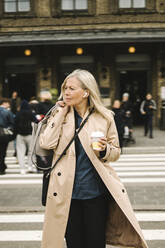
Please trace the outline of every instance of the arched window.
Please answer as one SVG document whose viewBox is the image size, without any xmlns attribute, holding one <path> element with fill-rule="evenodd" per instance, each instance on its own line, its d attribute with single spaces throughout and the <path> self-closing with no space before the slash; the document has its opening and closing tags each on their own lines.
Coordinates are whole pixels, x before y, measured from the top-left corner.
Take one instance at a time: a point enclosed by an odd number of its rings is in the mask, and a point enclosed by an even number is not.
<svg viewBox="0 0 165 248">
<path fill-rule="evenodd" d="M 31 6 L 30 2 L 32 1 L 28 0 L 4 0 L 4 12 L 7 13 L 22 12 L 29 12 L 31 10 Z"/>
</svg>

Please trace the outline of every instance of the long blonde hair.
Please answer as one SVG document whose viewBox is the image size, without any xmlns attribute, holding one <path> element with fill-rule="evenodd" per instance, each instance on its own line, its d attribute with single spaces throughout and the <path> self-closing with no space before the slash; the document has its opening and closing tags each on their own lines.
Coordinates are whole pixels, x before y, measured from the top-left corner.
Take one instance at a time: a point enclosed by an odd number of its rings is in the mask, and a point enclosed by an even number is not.
<svg viewBox="0 0 165 248">
<path fill-rule="evenodd" d="M 85 89 L 89 91 L 89 107 L 91 108 L 95 107 L 93 108 L 98 112 L 105 118 L 109 120 L 110 114 L 111 110 L 110 112 L 107 108 L 105 108 L 101 100 L 99 89 L 96 81 L 94 77 L 89 71 L 80 69 L 76 69 L 66 77 L 62 85 L 61 86 L 61 94 L 59 98 L 59 99 L 63 97 L 65 86 L 68 79 L 72 77 L 76 77 L 80 82 L 83 89 Z"/>
</svg>

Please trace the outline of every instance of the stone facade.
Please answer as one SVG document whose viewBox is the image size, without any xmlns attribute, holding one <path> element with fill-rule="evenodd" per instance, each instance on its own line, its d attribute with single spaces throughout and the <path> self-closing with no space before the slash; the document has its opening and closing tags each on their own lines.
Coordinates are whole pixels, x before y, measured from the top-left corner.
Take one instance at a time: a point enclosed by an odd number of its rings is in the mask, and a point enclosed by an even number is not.
<svg viewBox="0 0 165 248">
<path fill-rule="evenodd" d="M 61 6 L 61 0 L 30 0 L 31 8 L 30 12 L 24 12 L 4 13 L 4 0 L 0 1 L 0 66 L 0 95 L 11 96 L 5 84 L 8 80 L 14 82 L 15 75 L 19 77 L 23 72 L 19 73 L 18 66 L 16 72 L 14 72 L 14 66 L 7 62 L 10 58 L 26 57 L 23 52 L 26 48 L 31 49 L 32 55 L 36 61 L 36 65 L 32 65 L 34 70 L 30 80 L 35 81 L 35 89 L 32 95 L 38 96 L 40 89 L 45 88 L 57 87 L 59 89 L 65 74 L 72 68 L 68 61 L 70 58 L 74 65 L 83 66 L 90 61 L 94 61 L 86 65 L 86 68 L 90 67 L 97 79 L 106 105 L 109 107 L 115 98 L 121 98 L 122 90 L 122 77 L 124 81 L 124 73 L 130 74 L 128 77 L 131 81 L 131 71 L 136 71 L 138 77 L 138 71 L 143 72 L 146 83 L 145 93 L 150 91 L 157 103 L 158 107 L 156 122 L 158 124 L 161 117 L 161 87 L 165 85 L 165 64 L 164 60 L 165 50 L 164 46 L 165 36 L 165 4 L 163 0 L 146 0 L 146 8 L 119 8 L 119 0 L 88 0 L 88 6 L 87 10 L 62 11 Z M 136 49 L 135 58 L 140 59 L 136 66 L 129 58 L 133 55 L 128 53 L 128 49 L 132 44 Z M 76 47 L 83 47 L 83 55 L 76 55 Z M 149 61 L 145 61 L 145 56 L 149 56 Z M 117 56 L 119 59 L 119 67 L 117 67 Z M 140 68 L 140 64 L 144 64 L 144 68 Z M 78 56 L 85 57 L 81 59 L 77 59 Z M 137 88 L 134 77 L 133 82 Z M 151 65 L 148 68 L 147 63 Z M 14 90 L 13 84 L 11 84 Z"/>
</svg>

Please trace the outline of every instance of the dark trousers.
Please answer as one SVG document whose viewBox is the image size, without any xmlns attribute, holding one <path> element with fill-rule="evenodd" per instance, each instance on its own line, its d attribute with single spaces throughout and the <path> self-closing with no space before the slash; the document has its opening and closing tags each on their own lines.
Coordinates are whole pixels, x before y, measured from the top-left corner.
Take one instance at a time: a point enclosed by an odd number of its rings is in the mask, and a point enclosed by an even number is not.
<svg viewBox="0 0 165 248">
<path fill-rule="evenodd" d="M 120 148 L 124 147 L 123 146 L 123 132 L 122 134 L 118 133 L 119 141 Z"/>
<path fill-rule="evenodd" d="M 8 143 L 0 143 L 0 172 L 4 172 L 7 167 L 6 166 L 5 161 L 6 153 L 8 145 Z"/>
<path fill-rule="evenodd" d="M 153 121 L 153 116 L 151 115 L 147 115 L 145 116 L 144 129 L 145 135 L 147 135 L 148 134 L 148 130 L 149 131 L 149 135 L 152 136 L 153 128 L 152 121 L 153 123 L 152 119 Z"/>
<path fill-rule="evenodd" d="M 106 246 L 105 234 L 106 224 L 108 209 L 108 200 L 106 196 L 100 196 L 98 197 L 93 199 L 85 200 L 72 200 L 71 203 L 70 211 L 69 216 L 65 237 L 66 237 L 67 248 L 92 248 L 90 247 L 99 248 L 105 248 Z"/>
</svg>

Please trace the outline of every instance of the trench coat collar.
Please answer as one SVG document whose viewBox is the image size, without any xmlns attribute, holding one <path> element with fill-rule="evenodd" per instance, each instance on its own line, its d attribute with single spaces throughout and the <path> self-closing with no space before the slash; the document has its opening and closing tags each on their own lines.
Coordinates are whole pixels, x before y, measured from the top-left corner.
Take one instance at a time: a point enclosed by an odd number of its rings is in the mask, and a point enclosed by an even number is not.
<svg viewBox="0 0 165 248">
<path fill-rule="evenodd" d="M 74 111 L 75 111 L 74 107 L 71 106 L 69 109 L 65 122 L 63 124 L 63 133 L 65 136 L 67 141 L 70 141 L 73 136 L 74 136 L 75 132 L 75 118 L 74 113 L 75 115 Z M 81 124 L 83 122 L 90 112 L 91 110 L 90 106 L 89 108 L 88 106 L 87 110 L 82 119 L 82 120 Z"/>
</svg>

